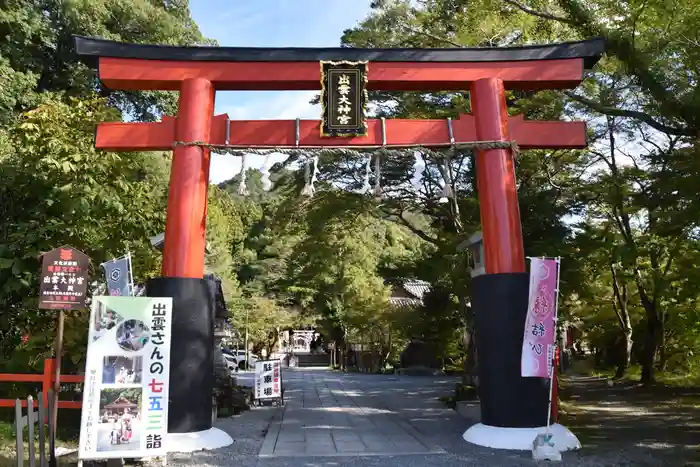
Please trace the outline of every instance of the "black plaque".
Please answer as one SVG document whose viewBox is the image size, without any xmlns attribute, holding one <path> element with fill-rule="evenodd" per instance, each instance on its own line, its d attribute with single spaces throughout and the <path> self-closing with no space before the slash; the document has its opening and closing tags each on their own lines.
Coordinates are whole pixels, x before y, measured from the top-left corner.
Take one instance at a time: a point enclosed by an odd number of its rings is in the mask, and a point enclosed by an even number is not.
<svg viewBox="0 0 700 467">
<path fill-rule="evenodd" d="M 80 251 L 70 246 L 62 246 L 44 254 L 42 258 L 42 266 L 39 303 L 39 309 L 61 309 L 68 310 L 85 308 L 89 271 L 89 257 Z"/>
<path fill-rule="evenodd" d="M 331 61 L 321 61 L 321 82 L 322 86 L 321 103 L 323 111 L 321 126 L 321 135 L 325 137 L 336 137 L 363 136 L 367 135 L 367 128 L 365 111 L 368 99 L 366 90 L 367 76 L 367 62 Z"/>
</svg>

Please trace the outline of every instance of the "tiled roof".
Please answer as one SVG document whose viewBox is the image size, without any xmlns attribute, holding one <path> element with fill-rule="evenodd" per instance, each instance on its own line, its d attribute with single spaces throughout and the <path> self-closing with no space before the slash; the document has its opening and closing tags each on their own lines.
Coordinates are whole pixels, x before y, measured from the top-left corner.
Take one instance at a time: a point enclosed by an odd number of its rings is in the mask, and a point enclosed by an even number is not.
<svg viewBox="0 0 700 467">
<path fill-rule="evenodd" d="M 400 297 L 389 297 L 389 303 L 393 306 L 401 308 L 409 308 L 421 306 L 423 301 L 416 299 Z"/>
<path fill-rule="evenodd" d="M 410 294 L 422 301 L 424 295 L 429 291 L 431 286 L 428 282 L 420 280 L 414 279 L 402 279 L 402 287 Z"/>
<path fill-rule="evenodd" d="M 414 307 L 422 305 L 424 295 L 429 291 L 431 286 L 429 282 L 416 279 L 404 278 L 397 278 L 389 281 L 396 287 L 399 287 L 405 291 L 411 297 L 390 297 L 389 302 L 392 305 L 398 307 Z"/>
</svg>

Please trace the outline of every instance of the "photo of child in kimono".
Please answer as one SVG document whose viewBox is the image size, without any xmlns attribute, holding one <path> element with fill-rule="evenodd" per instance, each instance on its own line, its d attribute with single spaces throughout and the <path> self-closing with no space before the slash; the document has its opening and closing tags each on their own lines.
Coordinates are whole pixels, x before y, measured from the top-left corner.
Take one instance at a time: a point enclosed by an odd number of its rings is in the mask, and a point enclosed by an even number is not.
<svg viewBox="0 0 700 467">
<path fill-rule="evenodd" d="M 123 349 L 127 351 L 141 351 L 150 340 L 150 333 L 149 329 L 142 321 L 131 319 L 119 324 L 117 328 L 117 344 Z"/>
<path fill-rule="evenodd" d="M 106 356 L 103 361 L 102 378 L 102 384 L 138 385 L 142 384 L 142 376 L 143 356 L 130 357 L 120 356 Z"/>
<path fill-rule="evenodd" d="M 141 433 L 141 416 L 140 411 L 141 407 L 142 389 L 138 388 L 115 389 L 103 389 L 100 393 L 100 422 L 97 426 L 97 451 L 111 451 L 136 450 L 140 449 Z"/>
</svg>

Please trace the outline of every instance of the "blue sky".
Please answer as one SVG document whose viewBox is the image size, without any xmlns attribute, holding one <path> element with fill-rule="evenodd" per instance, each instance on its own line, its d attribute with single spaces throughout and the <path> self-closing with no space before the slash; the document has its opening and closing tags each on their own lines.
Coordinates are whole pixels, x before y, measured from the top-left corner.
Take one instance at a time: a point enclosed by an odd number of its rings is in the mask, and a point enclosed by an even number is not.
<svg viewBox="0 0 700 467">
<path fill-rule="evenodd" d="M 369 12 L 370 0 L 190 0 L 190 6 L 193 17 L 205 36 L 217 40 L 221 46 L 257 47 L 332 47 L 340 45 L 340 38 L 344 30 L 356 26 Z M 216 98 L 216 114 L 227 113 L 231 119 L 275 119 L 320 118 L 320 108 L 308 103 L 316 92 L 261 92 L 218 92 Z M 217 183 L 232 178 L 240 169 L 240 160 L 231 156 L 213 155 L 210 182 Z M 246 166 L 259 167 L 263 165 L 263 158 L 246 157 Z"/>
</svg>

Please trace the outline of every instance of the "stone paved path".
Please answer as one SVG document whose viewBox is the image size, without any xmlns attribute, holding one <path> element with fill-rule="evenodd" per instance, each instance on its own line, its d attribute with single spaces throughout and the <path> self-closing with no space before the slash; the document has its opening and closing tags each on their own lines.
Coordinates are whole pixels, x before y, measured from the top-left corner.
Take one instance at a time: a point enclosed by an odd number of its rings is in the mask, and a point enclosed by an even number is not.
<svg viewBox="0 0 700 467">
<path fill-rule="evenodd" d="M 359 375 L 354 379 L 346 377 L 341 378 L 331 372 L 318 370 L 288 372 L 285 396 L 286 402 L 281 419 L 273 422 L 260 451 L 260 457 L 285 456 L 335 456 L 421 454 L 444 453 L 445 451 L 422 435 L 407 419 L 392 409 L 387 401 L 387 389 L 390 393 L 392 378 L 368 375 Z M 397 385 L 397 390 L 405 389 L 405 382 Z M 401 380 L 393 378 L 394 384 Z"/>
<path fill-rule="evenodd" d="M 451 377 L 411 377 L 387 375 L 346 374 L 324 370 L 296 370 L 284 370 L 287 404 L 285 408 L 268 407 L 254 408 L 238 416 L 219 420 L 215 426 L 229 433 L 234 440 L 232 445 L 218 450 L 189 453 L 171 453 L 168 457 L 168 467 L 470 467 L 539 467 L 547 464 L 533 461 L 530 452 L 498 451 L 472 445 L 462 440 L 462 434 L 474 421 L 463 419 L 443 404 L 438 397 L 452 393 L 456 379 Z M 672 452 L 660 448 L 650 449 L 616 446 L 612 449 L 595 444 L 577 453 L 565 453 L 562 467 L 657 467 L 699 465 L 684 462 Z M 240 385 L 253 386 L 252 374 L 247 372 L 239 375 Z M 599 426 L 598 430 L 605 436 L 607 427 Z M 606 424 L 604 417 L 596 423 Z"/>
</svg>

